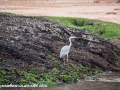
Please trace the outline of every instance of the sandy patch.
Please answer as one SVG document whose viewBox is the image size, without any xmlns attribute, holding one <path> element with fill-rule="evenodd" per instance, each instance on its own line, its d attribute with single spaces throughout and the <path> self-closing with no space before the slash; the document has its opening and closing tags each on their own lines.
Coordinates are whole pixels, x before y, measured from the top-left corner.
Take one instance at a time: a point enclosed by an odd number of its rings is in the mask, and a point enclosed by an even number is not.
<svg viewBox="0 0 120 90">
<path fill-rule="evenodd" d="M 120 13 L 120 3 L 115 3 L 118 1 L 116 0 L 114 3 L 113 0 L 105 0 L 97 1 L 95 0 L 93 3 L 92 0 L 85 0 L 84 2 L 79 0 L 73 1 L 64 1 L 46 0 L 42 1 L 38 0 L 17 0 L 10 0 L 12 1 L 6 0 L 0 0 L 0 12 L 9 12 L 14 13 L 27 15 L 42 16 L 63 16 L 76 17 L 80 17 L 93 19 L 97 19 L 107 21 L 118 23 L 120 24 L 120 17 L 119 19 Z"/>
</svg>

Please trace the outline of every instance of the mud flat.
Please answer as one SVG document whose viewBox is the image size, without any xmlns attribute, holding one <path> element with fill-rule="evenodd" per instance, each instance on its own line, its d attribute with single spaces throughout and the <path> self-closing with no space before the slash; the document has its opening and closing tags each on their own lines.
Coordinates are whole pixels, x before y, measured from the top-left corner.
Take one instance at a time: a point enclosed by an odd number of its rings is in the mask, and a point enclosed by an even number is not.
<svg viewBox="0 0 120 90">
<path fill-rule="evenodd" d="M 118 0 L 100 0 L 101 1 L 93 0 L 86 0 L 82 2 L 83 1 L 74 0 L 76 1 L 69 0 L 71 1 L 65 0 L 66 1 L 60 0 L 42 0 L 44 1 L 38 0 L 33 1 L 29 0 L 1 0 L 0 3 L 0 12 L 8 12 L 20 14 L 36 16 L 60 16 L 77 17 L 81 17 L 86 18 L 97 19 L 107 21 L 118 23 L 120 24 L 120 17 L 119 19 L 120 13 L 120 2 L 119 4 Z"/>
</svg>

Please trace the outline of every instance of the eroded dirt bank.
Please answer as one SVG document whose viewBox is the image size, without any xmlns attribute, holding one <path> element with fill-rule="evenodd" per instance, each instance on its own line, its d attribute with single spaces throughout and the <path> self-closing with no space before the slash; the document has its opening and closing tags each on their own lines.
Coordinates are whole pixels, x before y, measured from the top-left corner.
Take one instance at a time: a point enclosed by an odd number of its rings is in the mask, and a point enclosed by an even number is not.
<svg viewBox="0 0 120 90">
<path fill-rule="evenodd" d="M 118 57 L 116 57 L 120 55 L 120 49 L 115 46 L 107 41 L 102 39 L 98 37 L 85 32 L 81 30 L 70 28 L 53 23 L 41 17 L 27 17 L 23 16 L 19 17 L 3 14 L 0 14 L 0 56 L 4 61 L 3 63 L 2 60 L 0 64 L 0 68 L 6 69 L 15 68 L 19 68 L 19 69 L 25 66 L 25 67 L 29 69 L 35 66 L 39 66 L 41 71 L 39 72 L 44 72 L 54 67 L 59 67 L 61 66 L 56 66 L 56 61 L 61 61 L 59 58 L 59 54 L 61 47 L 67 44 L 69 44 L 68 40 L 69 36 L 77 36 L 82 38 L 78 39 L 73 40 L 73 46 L 69 55 L 69 61 L 72 62 L 73 66 L 77 66 L 81 63 L 83 65 L 88 67 L 93 68 L 97 66 L 103 70 L 109 70 L 118 71 L 118 65 L 117 60 L 118 62 Z M 42 65 L 42 63 L 43 65 L 44 63 L 45 67 L 43 70 Z"/>
</svg>

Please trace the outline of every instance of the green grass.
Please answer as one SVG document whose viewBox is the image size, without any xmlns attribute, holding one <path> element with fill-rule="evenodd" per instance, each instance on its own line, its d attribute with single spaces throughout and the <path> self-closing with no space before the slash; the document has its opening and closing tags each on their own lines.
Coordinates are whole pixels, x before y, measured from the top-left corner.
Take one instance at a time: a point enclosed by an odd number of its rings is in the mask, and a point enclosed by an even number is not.
<svg viewBox="0 0 120 90">
<path fill-rule="evenodd" d="M 96 35 L 100 37 L 105 39 L 120 38 L 120 24 L 112 23 L 113 22 L 108 22 L 97 20 L 88 19 L 84 18 L 80 18 L 68 17 L 58 17 L 53 16 L 49 17 L 44 17 L 49 20 L 60 24 L 63 25 L 70 27 L 76 28 L 78 29 L 85 30 L 85 31 Z"/>
</svg>

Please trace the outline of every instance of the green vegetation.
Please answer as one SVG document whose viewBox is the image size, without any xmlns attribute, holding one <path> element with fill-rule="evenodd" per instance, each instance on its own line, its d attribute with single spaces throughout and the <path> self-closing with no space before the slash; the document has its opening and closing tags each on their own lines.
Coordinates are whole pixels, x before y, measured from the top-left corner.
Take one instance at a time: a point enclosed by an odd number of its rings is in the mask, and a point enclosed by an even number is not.
<svg viewBox="0 0 120 90">
<path fill-rule="evenodd" d="M 92 76 L 94 71 L 95 73 L 96 71 L 96 69 L 91 69 L 87 67 L 85 67 L 81 65 L 77 66 L 79 67 L 73 68 L 65 65 L 61 65 L 61 67 L 56 67 L 52 68 L 49 72 L 37 73 L 36 70 L 40 71 L 39 70 L 39 67 L 33 68 L 30 70 L 23 70 L 25 69 L 21 70 L 11 69 L 9 70 L 5 69 L 7 70 L 0 69 L 0 85 L 3 84 L 1 85 L 6 84 L 4 85 L 8 84 L 8 85 L 12 83 L 12 84 L 16 84 L 23 85 L 27 84 L 31 85 L 36 84 L 45 84 L 49 86 L 54 84 L 61 83 L 59 82 L 64 83 L 72 83 L 79 82 L 83 77 L 84 79 L 84 75 L 88 75 Z M 101 72 L 100 69 L 99 72 Z M 98 68 L 97 71 L 98 73 Z M 62 69 L 59 69 L 60 68 Z"/>
<path fill-rule="evenodd" d="M 116 56 L 118 60 L 118 64 L 120 67 L 120 56 L 115 53 Z"/>
<path fill-rule="evenodd" d="M 118 24 L 110 22 L 106 22 L 98 20 L 95 20 L 83 18 L 66 17 L 44 17 L 47 19 L 51 21 L 56 22 L 63 25 L 70 27 L 76 28 L 87 31 L 88 32 L 96 35 L 106 39 L 116 38 L 120 38 L 120 24 Z"/>
<path fill-rule="evenodd" d="M 118 63 L 120 67 L 120 56 L 118 56 Z"/>
<path fill-rule="evenodd" d="M 96 77 L 98 76 L 92 76 L 92 80 L 100 80 Z"/>
<path fill-rule="evenodd" d="M 120 68 L 120 57 L 117 53 L 113 52 L 117 58 L 118 62 L 119 70 Z"/>
</svg>

